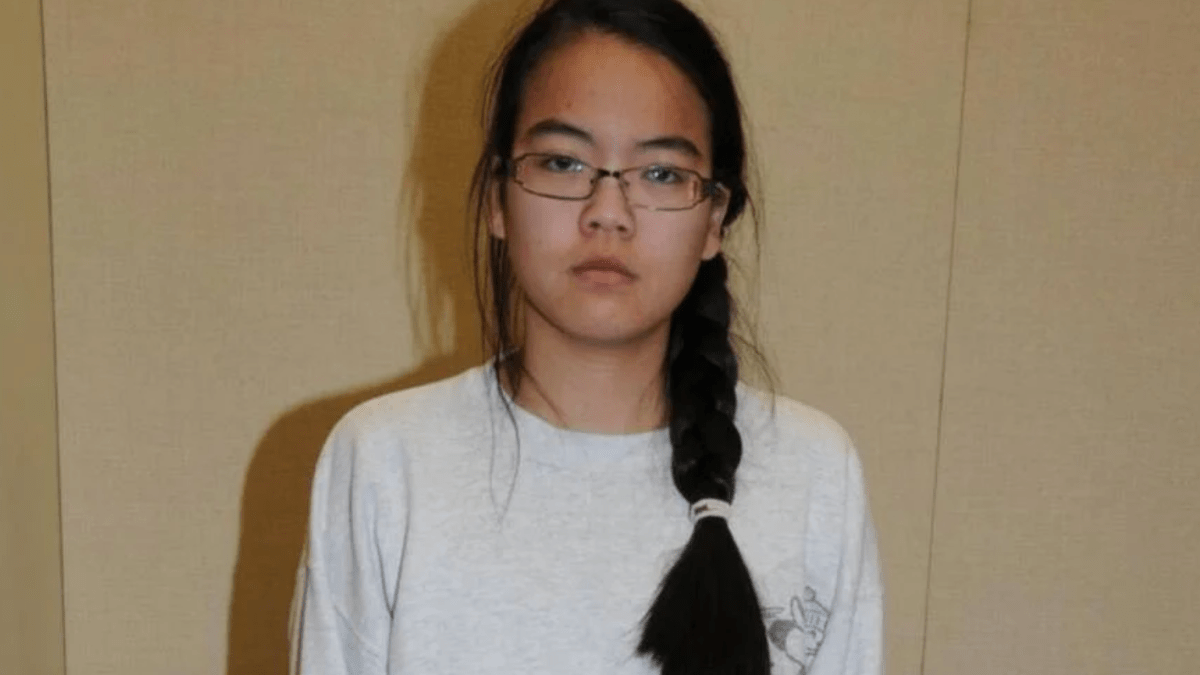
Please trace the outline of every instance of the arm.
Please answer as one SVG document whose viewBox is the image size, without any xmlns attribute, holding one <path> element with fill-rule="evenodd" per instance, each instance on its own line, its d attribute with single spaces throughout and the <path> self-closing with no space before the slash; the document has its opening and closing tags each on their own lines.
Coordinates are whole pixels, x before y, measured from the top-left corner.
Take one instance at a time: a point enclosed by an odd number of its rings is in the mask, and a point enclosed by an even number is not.
<svg viewBox="0 0 1200 675">
<path fill-rule="evenodd" d="M 403 531 L 392 525 L 403 520 L 403 480 L 385 480 L 393 474 L 356 430 L 354 424 L 344 419 L 333 431 L 321 455 L 314 479 L 307 542 L 298 573 L 290 625 L 291 675 L 386 675 L 387 647 L 393 609 L 394 579 L 389 583 L 386 570 L 398 568 L 389 562 L 399 554 L 395 541 L 402 541 Z"/>
<path fill-rule="evenodd" d="M 808 675 L 881 675 L 883 671 L 883 597 L 876 540 L 864 487 L 861 465 L 851 446 L 847 452 L 842 552 L 836 592 L 830 613 L 823 647 L 819 652 Z"/>
</svg>

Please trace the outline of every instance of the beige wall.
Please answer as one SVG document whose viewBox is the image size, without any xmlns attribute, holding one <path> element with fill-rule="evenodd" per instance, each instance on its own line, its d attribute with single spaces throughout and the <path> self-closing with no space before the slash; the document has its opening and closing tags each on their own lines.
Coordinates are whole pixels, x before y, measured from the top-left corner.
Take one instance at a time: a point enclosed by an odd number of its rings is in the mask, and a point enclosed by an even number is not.
<svg viewBox="0 0 1200 675">
<path fill-rule="evenodd" d="M 49 197 L 40 6 L 36 0 L 15 0 L 0 4 L 0 314 L 0 674 L 59 675 L 64 672 L 58 479 L 55 408 L 54 337 L 52 300 Z"/>
<path fill-rule="evenodd" d="M 1196 611 L 1182 605 L 1196 526 L 1193 408 L 1200 402 L 1197 372 L 1197 137 L 1186 116 L 1196 105 L 1196 11 L 1184 0 L 1041 3 L 947 0 L 859 3 L 697 0 L 728 44 L 750 118 L 765 215 L 757 308 L 761 335 L 782 391 L 828 410 L 852 431 L 863 453 L 880 533 L 888 591 L 889 673 L 981 672 L 984 667 L 1050 672 L 1184 671 L 1183 632 Z M 284 627 L 315 453 L 335 418 L 368 395 L 445 376 L 478 359 L 464 259 L 461 195 L 476 147 L 480 74 L 521 0 L 380 2 L 343 6 L 184 0 L 166 6 L 45 0 L 45 43 L 54 218 L 54 308 L 57 321 L 66 647 L 71 673 L 279 673 L 284 661 Z"/>
<path fill-rule="evenodd" d="M 1194 673 L 1200 658 L 1200 572 L 1200 234 L 1200 6 L 1192 0 L 1134 2 L 974 0 L 937 500 L 926 673 L 930 675 L 1013 673 Z"/>
<path fill-rule="evenodd" d="M 705 3 L 729 47 L 750 118 L 765 211 L 759 311 L 763 343 L 776 370 L 780 391 L 826 410 L 850 430 L 862 453 L 884 559 L 889 672 L 918 673 L 921 655 L 948 276 L 967 6 L 958 0 L 909 0 L 873 3 L 785 3 L 772 0 L 733 3 L 711 0 Z"/>
</svg>

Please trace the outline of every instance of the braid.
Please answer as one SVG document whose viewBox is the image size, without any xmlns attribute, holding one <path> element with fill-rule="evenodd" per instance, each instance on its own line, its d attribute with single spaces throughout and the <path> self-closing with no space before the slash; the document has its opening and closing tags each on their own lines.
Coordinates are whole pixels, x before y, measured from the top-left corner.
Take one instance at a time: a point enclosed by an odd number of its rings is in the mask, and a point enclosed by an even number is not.
<svg viewBox="0 0 1200 675">
<path fill-rule="evenodd" d="M 702 263 L 690 291 L 673 314 L 665 366 L 670 412 L 670 436 L 673 448 L 672 471 L 676 487 L 690 504 L 705 498 L 733 501 L 735 476 L 742 452 L 741 437 L 734 424 L 738 363 L 729 338 L 733 304 L 726 284 L 727 268 L 721 254 Z M 658 595 L 646 616 L 638 652 L 651 658 L 665 675 L 768 675 L 770 664 L 766 632 L 753 582 L 724 518 L 704 518 L 697 521 L 689 541 L 660 586 Z"/>
</svg>

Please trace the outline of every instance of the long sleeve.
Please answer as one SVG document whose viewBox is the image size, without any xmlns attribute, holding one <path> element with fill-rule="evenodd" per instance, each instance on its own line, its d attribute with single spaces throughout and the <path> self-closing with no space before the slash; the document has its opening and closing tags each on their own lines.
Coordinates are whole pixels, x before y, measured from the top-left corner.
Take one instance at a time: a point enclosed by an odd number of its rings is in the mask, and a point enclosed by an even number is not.
<svg viewBox="0 0 1200 675">
<path fill-rule="evenodd" d="M 314 479 L 306 549 L 298 571 L 290 628 L 292 675 L 386 675 L 387 657 L 397 570 L 403 540 L 404 484 L 399 459 L 391 458 L 356 433 L 353 421 L 347 418 L 336 427 L 322 453 Z"/>
<path fill-rule="evenodd" d="M 823 646 L 812 665 L 812 670 L 804 675 L 881 675 L 883 671 L 882 655 L 883 637 L 883 595 L 876 539 L 865 491 L 861 466 L 852 447 L 847 456 L 842 553 L 836 591 L 826 627 Z"/>
</svg>

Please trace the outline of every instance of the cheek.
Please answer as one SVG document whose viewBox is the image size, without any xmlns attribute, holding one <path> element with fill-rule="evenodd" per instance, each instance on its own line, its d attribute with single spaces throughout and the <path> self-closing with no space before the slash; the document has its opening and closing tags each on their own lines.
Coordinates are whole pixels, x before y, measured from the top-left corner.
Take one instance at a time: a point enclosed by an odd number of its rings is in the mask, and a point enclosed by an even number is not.
<svg viewBox="0 0 1200 675">
<path fill-rule="evenodd" d="M 518 277 L 525 280 L 554 274 L 562 258 L 574 243 L 577 235 L 572 218 L 577 218 L 577 213 L 571 214 L 572 206 L 577 211 L 578 207 L 570 203 L 550 200 L 540 200 L 536 202 L 518 200 L 510 203 L 506 216 L 506 225 L 510 254 Z"/>
<path fill-rule="evenodd" d="M 686 222 L 662 223 L 657 226 L 643 226 L 640 231 L 644 253 L 643 262 L 655 271 L 655 280 L 661 294 L 671 297 L 674 302 L 680 301 L 690 288 L 701 261 L 707 238 L 705 225 L 701 222 L 690 220 Z"/>
<path fill-rule="evenodd" d="M 639 228 L 639 236 L 642 240 L 642 246 L 648 255 L 672 267 L 693 267 L 698 265 L 705 251 L 708 235 L 707 221 L 703 220 L 698 213 L 687 219 L 667 220 L 656 223 L 648 223 Z"/>
</svg>

